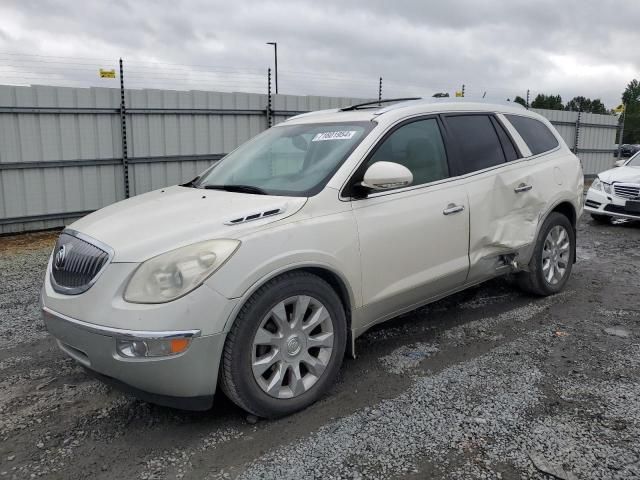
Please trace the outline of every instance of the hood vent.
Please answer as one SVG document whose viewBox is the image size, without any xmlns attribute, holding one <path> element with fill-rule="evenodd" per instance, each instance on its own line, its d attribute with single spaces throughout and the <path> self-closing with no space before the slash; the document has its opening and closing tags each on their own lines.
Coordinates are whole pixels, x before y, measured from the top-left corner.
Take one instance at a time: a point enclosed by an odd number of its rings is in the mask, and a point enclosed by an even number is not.
<svg viewBox="0 0 640 480">
<path fill-rule="evenodd" d="M 250 221 L 262 219 L 267 217 L 271 217 L 283 213 L 286 209 L 285 205 L 280 207 L 273 208 L 264 211 L 251 213 L 225 222 L 225 225 L 235 225 L 245 223 Z"/>
</svg>

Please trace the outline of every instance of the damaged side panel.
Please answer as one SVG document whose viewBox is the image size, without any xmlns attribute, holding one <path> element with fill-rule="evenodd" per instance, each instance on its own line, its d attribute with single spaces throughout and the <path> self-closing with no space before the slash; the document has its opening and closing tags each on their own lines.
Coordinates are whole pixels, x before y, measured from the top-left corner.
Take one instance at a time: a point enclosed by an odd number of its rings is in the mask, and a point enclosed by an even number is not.
<svg viewBox="0 0 640 480">
<path fill-rule="evenodd" d="M 553 175 L 554 166 L 557 162 L 551 162 L 551 156 L 528 160 L 523 159 L 506 166 L 472 176 L 466 185 L 470 208 L 470 229 L 469 250 L 470 270 L 467 282 L 474 282 L 494 275 L 498 275 L 526 265 L 529 260 L 536 237 L 537 231 L 550 199 L 558 188 Z"/>
</svg>

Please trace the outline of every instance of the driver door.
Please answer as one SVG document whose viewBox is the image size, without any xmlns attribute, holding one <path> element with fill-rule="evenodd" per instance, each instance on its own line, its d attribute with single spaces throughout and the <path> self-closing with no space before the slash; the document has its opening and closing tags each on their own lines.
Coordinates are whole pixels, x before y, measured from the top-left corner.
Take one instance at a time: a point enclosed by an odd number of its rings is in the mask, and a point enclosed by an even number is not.
<svg viewBox="0 0 640 480">
<path fill-rule="evenodd" d="M 438 118 L 430 117 L 402 123 L 389 132 L 381 141 L 360 171 L 378 161 L 387 161 L 402 164 L 413 173 L 413 183 L 408 187 L 369 194 L 367 198 L 352 200 L 352 208 L 358 226 L 362 272 L 363 309 L 365 324 L 385 319 L 423 304 L 429 299 L 455 289 L 465 283 L 468 272 L 469 207 L 465 189 L 449 176 L 449 165 Z"/>
</svg>

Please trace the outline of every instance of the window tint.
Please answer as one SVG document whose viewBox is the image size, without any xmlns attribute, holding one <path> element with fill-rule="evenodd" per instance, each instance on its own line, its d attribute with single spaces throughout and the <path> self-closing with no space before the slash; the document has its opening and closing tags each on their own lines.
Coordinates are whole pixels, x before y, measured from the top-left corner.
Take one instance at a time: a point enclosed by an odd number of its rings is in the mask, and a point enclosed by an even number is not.
<svg viewBox="0 0 640 480">
<path fill-rule="evenodd" d="M 513 143 L 502 125 L 497 119 L 493 118 L 493 123 L 502 144 L 504 154 L 507 162 L 514 161 L 520 157 Z"/>
<path fill-rule="evenodd" d="M 489 116 L 483 115 L 463 115 L 446 117 L 447 125 L 452 135 L 453 141 L 458 146 L 461 157 L 461 165 L 464 174 L 505 163 L 505 156 L 496 131 Z"/>
<path fill-rule="evenodd" d="M 505 115 L 518 132 L 530 149 L 533 155 L 536 155 L 553 149 L 558 146 L 558 142 L 556 138 L 546 125 L 536 119 L 515 115 Z"/>
<path fill-rule="evenodd" d="M 408 168 L 413 174 L 413 185 L 419 185 L 449 177 L 449 173 L 445 149 L 437 121 L 433 119 L 426 119 L 407 124 L 400 127 L 387 137 L 367 162 L 367 167 L 379 161 L 385 161 L 398 163 Z"/>
</svg>

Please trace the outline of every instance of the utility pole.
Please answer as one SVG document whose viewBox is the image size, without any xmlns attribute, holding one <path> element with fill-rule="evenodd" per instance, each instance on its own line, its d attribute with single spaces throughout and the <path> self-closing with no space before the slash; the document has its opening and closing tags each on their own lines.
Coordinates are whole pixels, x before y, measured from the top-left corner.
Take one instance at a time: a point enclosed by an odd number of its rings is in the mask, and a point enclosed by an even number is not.
<svg viewBox="0 0 640 480">
<path fill-rule="evenodd" d="M 275 81 L 275 94 L 278 94 L 278 71 L 277 50 L 277 42 L 268 42 L 265 44 L 272 45 L 273 45 L 274 49 L 274 53 Z"/>
</svg>

